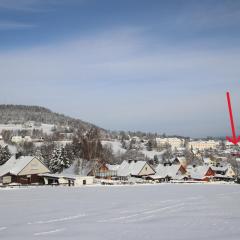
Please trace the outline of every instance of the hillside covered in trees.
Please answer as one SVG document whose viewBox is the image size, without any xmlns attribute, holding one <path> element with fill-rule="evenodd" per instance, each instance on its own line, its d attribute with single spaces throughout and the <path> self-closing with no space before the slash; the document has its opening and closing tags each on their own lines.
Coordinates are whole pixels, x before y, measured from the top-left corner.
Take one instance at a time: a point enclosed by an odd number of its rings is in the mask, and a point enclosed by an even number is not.
<svg viewBox="0 0 240 240">
<path fill-rule="evenodd" d="M 58 125 L 62 125 L 69 126 L 73 128 L 81 129 L 85 129 L 85 130 L 90 128 L 93 127 L 93 124 L 88 123 L 81 120 L 72 118 L 64 115 L 62 114 L 56 113 L 46 108 L 38 106 L 16 105 L 0 105 L 0 124 L 7 124 L 11 123 L 16 124 L 24 124 L 29 121 Z"/>
</svg>

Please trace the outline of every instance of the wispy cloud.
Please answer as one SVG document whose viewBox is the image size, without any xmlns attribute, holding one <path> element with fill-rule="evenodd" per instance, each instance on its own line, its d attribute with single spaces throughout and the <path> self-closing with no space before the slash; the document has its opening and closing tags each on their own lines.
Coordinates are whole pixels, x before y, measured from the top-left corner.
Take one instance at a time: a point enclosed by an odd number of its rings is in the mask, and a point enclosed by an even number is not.
<svg viewBox="0 0 240 240">
<path fill-rule="evenodd" d="M 0 21 L 0 30 L 18 30 L 31 28 L 35 27 L 34 25 L 30 24 L 23 23 L 17 22 L 4 21 Z"/>
<path fill-rule="evenodd" d="M 55 6 L 68 3 L 74 3 L 78 2 L 77 0 L 0 0 L 0 9 L 5 9 L 19 11 L 28 11 L 32 12 L 41 11 L 50 11 L 54 10 L 54 6 Z M 79 2 L 80 3 L 86 0 L 79 0 Z"/>
</svg>

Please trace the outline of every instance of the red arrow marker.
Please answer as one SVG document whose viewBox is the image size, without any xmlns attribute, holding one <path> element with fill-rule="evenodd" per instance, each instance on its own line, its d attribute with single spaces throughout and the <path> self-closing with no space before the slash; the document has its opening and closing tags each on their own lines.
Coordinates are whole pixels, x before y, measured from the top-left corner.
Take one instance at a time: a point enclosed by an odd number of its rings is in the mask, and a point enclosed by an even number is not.
<svg viewBox="0 0 240 240">
<path fill-rule="evenodd" d="M 227 136 L 226 138 L 230 143 L 231 141 L 234 145 L 238 145 L 237 144 L 240 140 L 240 136 L 238 137 L 236 137 L 235 127 L 234 122 L 232 110 L 230 97 L 230 93 L 228 91 L 227 94 L 227 99 L 229 112 L 230 118 L 231 127 L 232 131 L 232 138 L 231 138 Z"/>
</svg>

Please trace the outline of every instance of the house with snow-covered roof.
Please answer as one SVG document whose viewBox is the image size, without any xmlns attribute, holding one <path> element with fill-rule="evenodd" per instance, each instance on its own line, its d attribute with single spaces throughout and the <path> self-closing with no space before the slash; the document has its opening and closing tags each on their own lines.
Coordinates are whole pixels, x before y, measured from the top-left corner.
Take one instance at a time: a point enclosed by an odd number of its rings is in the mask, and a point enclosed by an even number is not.
<svg viewBox="0 0 240 240">
<path fill-rule="evenodd" d="M 232 164 L 218 164 L 215 166 L 211 166 L 211 167 L 215 174 L 214 177 L 215 180 L 229 181 L 233 181 L 235 179 L 236 175 L 236 174 L 232 166 L 230 165 Z"/>
<path fill-rule="evenodd" d="M 155 170 L 145 161 L 133 160 L 124 160 L 120 165 L 117 170 L 117 175 L 119 178 L 138 177 L 142 177 L 155 174 Z"/>
<path fill-rule="evenodd" d="M 164 163 L 166 164 L 158 164 L 156 168 L 155 167 L 156 175 L 158 178 L 166 181 L 173 180 L 182 180 L 187 179 L 186 169 L 180 164 L 168 164 Z"/>
<path fill-rule="evenodd" d="M 212 180 L 215 174 L 211 167 L 206 165 L 201 166 L 189 165 L 187 168 L 187 172 L 190 178 L 191 179 L 197 181 L 208 181 Z"/>
<path fill-rule="evenodd" d="M 42 179 L 38 175 L 38 174 L 45 173 L 49 173 L 50 171 L 37 157 L 31 156 L 18 156 L 18 154 L 17 154 L 13 156 L 6 162 L 6 163 L 1 166 L 0 167 L 0 179 L 3 184 L 12 184 L 10 183 L 24 184 L 41 183 Z"/>
</svg>

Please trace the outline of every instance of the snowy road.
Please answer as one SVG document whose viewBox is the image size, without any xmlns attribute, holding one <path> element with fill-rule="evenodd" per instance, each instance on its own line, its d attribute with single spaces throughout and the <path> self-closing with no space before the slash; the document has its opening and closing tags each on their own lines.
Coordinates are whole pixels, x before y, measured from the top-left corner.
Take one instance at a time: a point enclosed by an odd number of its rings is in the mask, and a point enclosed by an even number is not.
<svg viewBox="0 0 240 240">
<path fill-rule="evenodd" d="M 82 239 L 142 239 L 171 240 L 175 239 L 194 240 L 207 239 L 240 240 L 240 185 L 186 185 L 160 184 L 151 186 L 133 186 L 66 188 L 62 187 L 43 187 L 27 189 L 5 190 L 0 190 L 0 239 L 8 240 L 19 239 Z"/>
</svg>

